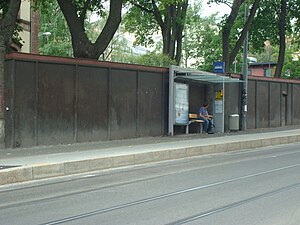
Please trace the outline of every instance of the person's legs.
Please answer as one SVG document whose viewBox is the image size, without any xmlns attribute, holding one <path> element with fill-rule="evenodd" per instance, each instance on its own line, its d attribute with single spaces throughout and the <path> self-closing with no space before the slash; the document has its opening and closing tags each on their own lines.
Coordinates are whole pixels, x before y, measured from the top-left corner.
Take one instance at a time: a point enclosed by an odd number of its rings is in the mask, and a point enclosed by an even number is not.
<svg viewBox="0 0 300 225">
<path fill-rule="evenodd" d="M 208 130 L 209 122 L 210 121 L 205 118 L 200 118 L 204 121 L 205 124 L 204 128 L 204 132 L 207 132 Z"/>
<path fill-rule="evenodd" d="M 208 125 L 207 132 L 210 132 L 212 127 L 212 121 L 210 120 L 208 120 Z"/>
</svg>

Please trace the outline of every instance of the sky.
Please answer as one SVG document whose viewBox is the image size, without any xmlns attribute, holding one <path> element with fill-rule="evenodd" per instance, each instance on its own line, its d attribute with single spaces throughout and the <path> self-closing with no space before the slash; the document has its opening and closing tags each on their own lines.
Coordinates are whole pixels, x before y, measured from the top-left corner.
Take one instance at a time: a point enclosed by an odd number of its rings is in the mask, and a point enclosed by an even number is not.
<svg viewBox="0 0 300 225">
<path fill-rule="evenodd" d="M 230 13 L 230 9 L 227 5 L 223 4 L 218 4 L 214 3 L 209 5 L 207 4 L 208 0 L 202 0 L 202 5 L 203 9 L 201 13 L 202 18 L 203 17 L 206 17 L 218 12 L 220 17 L 224 15 L 224 14 L 228 14 Z M 90 22 L 93 22 L 99 19 L 97 15 L 95 14 L 91 16 Z M 191 3 L 194 1 L 192 0 L 189 2 Z"/>
<path fill-rule="evenodd" d="M 207 4 L 208 0 L 202 0 L 202 8 L 201 17 L 206 17 L 211 15 L 215 13 L 218 13 L 219 17 L 221 17 L 225 14 L 229 14 L 230 12 L 230 7 L 224 4 L 218 4 L 214 3 L 209 5 Z M 92 15 L 91 19 L 90 17 L 90 22 L 93 22 L 99 19 L 97 15 Z M 132 35 L 128 35 L 127 39 L 131 42 L 133 43 L 134 39 L 134 36 Z M 189 3 L 192 4 L 194 0 L 190 0 Z M 158 39 L 162 38 L 160 37 L 162 36 L 158 35 Z"/>
<path fill-rule="evenodd" d="M 219 14 L 219 16 L 223 16 L 225 14 L 229 14 L 230 12 L 230 7 L 224 4 L 218 4 L 214 3 L 209 5 L 207 4 L 208 0 L 202 0 L 203 13 L 202 11 L 201 16 L 204 17 L 209 16 L 211 15 L 218 12 Z"/>
</svg>

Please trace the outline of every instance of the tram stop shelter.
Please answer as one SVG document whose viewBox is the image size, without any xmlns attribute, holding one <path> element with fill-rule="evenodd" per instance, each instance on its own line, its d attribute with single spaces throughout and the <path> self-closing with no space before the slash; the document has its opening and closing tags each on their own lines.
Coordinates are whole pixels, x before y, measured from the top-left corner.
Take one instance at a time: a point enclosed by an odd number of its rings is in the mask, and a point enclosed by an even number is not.
<svg viewBox="0 0 300 225">
<path fill-rule="evenodd" d="M 215 132 L 224 133 L 225 103 L 225 83 L 240 83 L 245 81 L 223 75 L 209 72 L 178 67 L 179 66 L 170 66 L 169 73 L 169 112 L 168 131 L 168 135 L 173 136 L 174 134 L 174 127 L 179 126 L 188 126 L 189 122 L 189 113 L 198 113 L 198 110 L 205 101 L 209 104 L 209 113 L 213 114 L 213 118 L 215 126 Z"/>
</svg>

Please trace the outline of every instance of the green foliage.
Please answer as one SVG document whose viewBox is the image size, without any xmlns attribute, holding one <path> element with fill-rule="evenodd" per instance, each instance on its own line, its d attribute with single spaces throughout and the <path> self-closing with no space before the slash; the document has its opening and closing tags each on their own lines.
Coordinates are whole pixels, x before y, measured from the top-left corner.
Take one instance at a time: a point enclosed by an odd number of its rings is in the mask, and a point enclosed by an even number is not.
<svg viewBox="0 0 300 225">
<path fill-rule="evenodd" d="M 94 12 L 98 14 L 98 15 L 105 16 L 106 14 L 106 12 L 103 3 L 108 1 L 102 0 L 91 0 L 87 1 L 79 0 L 72 0 L 72 1 L 75 6 L 77 10 L 80 15 L 80 16 L 83 15 L 86 20 L 86 13 L 84 16 L 82 13 L 86 11 Z M 86 9 L 84 8 L 87 7 Z M 86 4 L 87 3 L 89 4 Z"/>
<path fill-rule="evenodd" d="M 130 63 L 130 61 L 128 57 L 132 55 L 132 52 L 131 47 L 128 42 L 122 34 L 117 34 L 112 40 L 110 44 L 103 54 L 103 60 L 108 61 L 119 62 L 126 63 Z"/>
<path fill-rule="evenodd" d="M 56 1 L 43 1 L 42 5 L 40 5 L 40 22 L 39 45 L 40 43 L 39 50 L 40 54 L 48 55 L 61 56 L 71 57 L 72 53 L 71 36 L 67 25 L 64 17 Z M 45 35 L 50 32 L 50 35 Z"/>
<path fill-rule="evenodd" d="M 171 58 L 176 60 L 176 65 L 179 64 L 181 58 L 182 34 L 185 23 L 186 15 L 186 10 L 188 6 L 188 0 L 131 0 L 129 6 L 129 8 L 125 17 L 124 22 L 126 29 L 130 32 L 136 34 L 136 43 L 148 47 L 153 47 L 154 44 L 153 35 L 162 35 L 162 39 L 163 45 L 162 52 Z"/>
<path fill-rule="evenodd" d="M 300 79 L 300 60 L 297 61 L 289 60 L 288 59 L 287 63 L 285 63 L 283 70 L 284 71 L 283 78 L 294 79 Z"/>
<path fill-rule="evenodd" d="M 24 45 L 24 42 L 20 36 L 19 34 L 23 31 L 23 28 L 18 24 L 16 24 L 16 26 L 13 32 L 13 34 L 12 39 L 14 43 L 22 45 L 23 43 Z"/>
<path fill-rule="evenodd" d="M 209 17 L 205 18 L 201 18 L 199 14 L 201 11 L 201 5 L 199 3 L 189 7 L 187 14 L 186 26 L 184 31 L 183 52 L 183 57 L 185 62 L 189 61 L 193 63 L 189 66 L 208 71 L 213 71 L 213 61 L 220 61 L 222 58 L 222 39 L 220 29 L 217 23 L 217 15 L 213 15 Z M 188 66 L 187 62 L 185 66 Z"/>
<path fill-rule="evenodd" d="M 128 63 L 138 64 L 143 65 L 152 66 L 163 67 L 167 67 L 167 68 L 171 65 L 176 65 L 176 61 L 171 59 L 167 56 L 163 54 L 158 54 L 153 52 L 142 55 L 138 56 L 136 56 L 132 55 L 128 57 Z"/>
<path fill-rule="evenodd" d="M 93 12 L 97 14 L 97 15 L 104 16 L 106 15 L 104 4 L 108 0 L 72 0 L 72 2 L 75 7 L 77 11 L 78 16 L 83 17 L 83 19 L 87 19 L 88 14 L 86 13 L 89 12 Z M 34 4 L 35 9 L 45 8 L 46 10 L 49 5 L 53 5 L 53 4 L 57 5 L 57 1 L 55 0 L 46 0 L 48 1 L 42 0 L 34 0 L 35 6 Z"/>
<path fill-rule="evenodd" d="M 277 15 L 275 10 L 281 7 L 277 4 L 276 3 L 275 5 L 276 1 L 272 3 L 268 0 L 261 0 L 260 6 L 258 10 L 257 16 L 253 22 L 249 32 L 249 41 L 251 45 L 250 48 L 251 52 L 256 53 L 260 53 L 264 51 L 264 43 L 267 39 L 268 40 L 273 44 L 275 43 L 279 43 L 279 38 L 278 15 Z"/>
<path fill-rule="evenodd" d="M 285 64 L 283 68 L 283 78 L 294 79 L 300 79 L 300 57 L 299 46 L 291 43 L 293 42 L 288 42 L 287 44 L 287 48 L 285 56 Z"/>
<path fill-rule="evenodd" d="M 85 23 L 86 29 L 86 31 L 85 31 L 89 39 L 93 42 L 95 42 L 96 41 L 101 30 L 104 28 L 106 20 L 106 17 L 101 17 L 100 19 L 94 22 L 90 23 L 91 22 L 87 22 Z"/>
<path fill-rule="evenodd" d="M 278 57 L 278 46 L 273 47 L 275 46 L 269 45 L 271 46 L 264 46 L 264 51 L 256 54 L 255 56 L 256 56 L 259 62 L 276 62 L 277 58 L 275 57 Z"/>
<path fill-rule="evenodd" d="M 159 26 L 155 19 L 154 15 L 152 13 L 148 13 L 141 9 L 142 8 L 132 6 L 128 10 L 124 17 L 122 22 L 124 25 L 126 30 L 130 33 L 134 33 L 136 37 L 135 45 L 141 45 L 146 46 L 148 47 L 153 46 L 154 42 L 153 39 L 152 34 L 159 32 Z M 152 10 L 152 6 L 151 1 L 144 0 L 135 1 L 146 9 Z"/>
<path fill-rule="evenodd" d="M 280 4 L 280 0 L 268 1 L 270 0 L 261 0 L 259 9 L 255 19 L 252 24 L 249 35 L 249 48 L 251 53 L 257 57 L 260 62 L 277 62 L 278 58 L 279 47 L 279 24 Z M 297 68 L 298 61 L 293 61 L 293 57 L 291 55 L 296 52 L 299 52 L 299 38 L 296 37 L 296 32 L 300 27 L 299 18 L 300 0 L 289 0 L 287 3 L 287 17 L 286 36 L 289 41 L 289 39 L 293 40 L 289 43 L 287 43 L 287 49 L 285 55 L 285 60 L 282 74 L 284 78 L 288 78 L 297 77 L 296 73 L 300 74 Z M 265 42 L 266 40 L 270 41 L 271 45 L 266 47 Z M 288 76 L 284 75 L 288 74 Z"/>
<path fill-rule="evenodd" d="M 195 5 L 189 7 L 188 11 L 188 15 L 185 22 L 181 17 L 175 19 L 186 23 L 184 31 L 183 50 L 183 61 L 190 62 L 193 67 L 203 70 L 212 71 L 213 67 L 213 61 L 222 61 L 222 41 L 221 32 L 226 16 L 218 23 L 219 18 L 215 15 L 202 19 L 200 15 L 202 2 L 196 1 Z M 276 62 L 277 60 L 279 46 L 278 31 L 278 11 L 280 7 L 280 0 L 261 0 L 260 6 L 250 29 L 249 38 L 249 51 L 251 55 L 258 58 L 260 62 L 272 61 Z M 61 56 L 72 56 L 71 36 L 67 25 L 56 0 L 35 0 L 39 4 L 43 6 L 39 8 L 41 13 L 40 34 L 39 38 L 40 42 L 40 50 L 42 54 L 56 55 Z M 125 15 L 123 19 L 123 23 L 127 32 L 135 34 L 136 40 L 134 44 L 149 47 L 157 45 L 156 52 L 162 52 L 162 42 L 155 43 L 153 39 L 153 35 L 160 35 L 161 30 L 153 13 L 146 13 L 147 10 L 151 11 L 153 6 L 151 0 L 136 0 L 134 2 L 145 8 L 137 7 L 127 6 Z M 166 56 L 152 52 L 142 56 L 133 55 L 126 39 L 123 35 L 125 32 L 122 27 L 115 36 L 108 48 L 104 53 L 102 59 L 120 62 L 133 63 L 147 65 L 168 67 L 171 64 L 177 64 Z M 299 52 L 300 38 L 296 35 L 300 30 L 300 0 L 288 0 L 288 16 L 287 37 L 291 40 L 287 49 L 283 73 L 289 75 L 288 78 L 295 78 L 299 79 L 300 74 L 299 61 L 294 61 L 292 56 L 295 52 Z M 102 4 L 108 0 L 91 0 L 90 5 L 85 5 L 86 1 L 78 0 L 73 0 L 79 16 L 85 17 L 85 29 L 88 36 L 91 40 L 95 41 L 98 37 L 98 33 L 103 29 L 108 13 Z M 244 25 L 244 8 L 242 6 L 231 33 L 231 48 L 233 47 Z M 177 2 L 179 0 L 161 0 L 156 3 L 164 20 L 166 13 L 167 5 Z M 87 11 L 96 13 L 101 16 L 101 20 L 91 25 L 86 19 L 89 15 Z M 237 72 L 241 72 L 242 52 L 241 50 L 237 57 L 237 61 L 236 68 Z M 232 4 L 232 0 L 210 0 L 209 2 Z M 0 9 L 5 12 L 6 3 L 10 0 L 0 1 Z M 271 43 L 271 48 L 267 49 L 264 42 L 269 39 Z M 46 32 L 52 32 L 48 38 L 42 34 Z M 230 70 L 235 71 L 235 64 Z"/>
</svg>

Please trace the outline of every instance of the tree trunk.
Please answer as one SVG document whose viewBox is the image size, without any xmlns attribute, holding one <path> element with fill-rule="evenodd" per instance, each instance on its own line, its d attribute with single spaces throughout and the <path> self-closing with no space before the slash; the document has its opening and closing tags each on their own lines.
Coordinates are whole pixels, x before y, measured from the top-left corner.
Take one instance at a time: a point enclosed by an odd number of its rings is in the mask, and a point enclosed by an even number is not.
<svg viewBox="0 0 300 225">
<path fill-rule="evenodd" d="M 17 16 L 20 7 L 21 1 L 22 0 L 10 0 L 9 3 L 8 11 L 6 12 L 4 16 L 0 21 L 0 44 L 6 46 L 4 47 L 9 47 L 12 41 L 12 37 L 15 26 L 16 26 Z"/>
<path fill-rule="evenodd" d="M 230 29 L 226 24 L 223 28 L 222 35 L 222 54 L 223 62 L 225 62 L 225 72 L 229 72 L 229 68 L 230 68 L 229 64 L 230 54 Z"/>
<path fill-rule="evenodd" d="M 100 55 L 104 52 L 114 35 L 118 28 L 121 21 L 122 0 L 110 0 L 110 9 L 108 18 L 104 27 L 102 31 L 94 44 L 88 38 L 85 32 L 84 24 L 82 21 L 83 17 L 79 17 L 77 14 L 77 11 L 71 0 L 57 0 L 66 20 L 71 34 L 72 40 L 72 44 L 74 53 L 74 57 L 79 58 L 84 58 L 99 59 Z"/>
<path fill-rule="evenodd" d="M 169 53 L 170 51 L 169 46 L 170 48 L 170 46 L 169 42 L 170 44 L 171 34 L 170 27 L 166 28 L 163 27 L 162 29 L 161 27 L 163 39 L 163 54 L 168 56 L 170 57 Z"/>
<path fill-rule="evenodd" d="M 5 132 L 5 119 L 4 115 L 5 107 L 5 102 L 4 95 L 6 91 L 6 89 L 4 80 L 5 73 L 4 69 L 5 57 L 6 52 L 10 45 L 11 44 L 13 32 L 16 25 L 17 17 L 21 2 L 21 0 L 11 0 L 9 3 L 8 11 L 0 21 L 0 142 L 4 144 Z"/>
<path fill-rule="evenodd" d="M 175 58 L 176 62 L 176 65 L 180 65 L 180 63 L 182 56 L 182 35 L 183 37 L 182 33 L 179 33 L 178 31 L 177 40 L 177 45 Z"/>
<path fill-rule="evenodd" d="M 170 23 L 170 29 L 171 33 L 170 33 L 169 50 L 169 57 L 172 59 L 174 59 L 175 53 L 176 37 L 177 27 L 175 15 L 176 5 L 173 4 L 168 7 L 169 8 L 168 13 L 169 11 L 168 16 Z"/>
<path fill-rule="evenodd" d="M 242 46 L 248 31 L 249 31 L 251 24 L 252 23 L 255 16 L 257 10 L 259 6 L 260 0 L 255 0 L 251 9 L 251 11 L 249 17 L 248 17 L 243 29 L 239 38 L 230 54 L 229 63 L 229 68 L 233 63 L 241 47 Z"/>
<path fill-rule="evenodd" d="M 5 144 L 5 125 L 4 106 L 4 94 L 6 89 L 4 85 L 5 85 L 4 78 L 4 73 L 5 73 L 4 69 L 5 57 L 6 49 L 5 45 L 0 45 L 0 145 Z"/>
<path fill-rule="evenodd" d="M 180 18 L 179 22 L 177 22 L 178 30 L 177 29 L 177 34 L 176 38 L 177 42 L 175 58 L 177 65 L 180 65 L 180 63 L 182 56 L 182 45 L 183 33 L 185 22 L 188 5 L 188 1 L 185 1 L 181 3 L 179 8 L 181 9 L 179 10 L 178 10 L 177 14 Z"/>
<path fill-rule="evenodd" d="M 110 7 L 109 16 L 105 25 L 101 33 L 97 39 L 94 46 L 94 50 L 96 55 L 97 55 L 97 60 L 100 56 L 105 50 L 109 44 L 117 30 L 121 22 L 122 14 L 121 15 L 122 9 L 122 0 L 111 0 L 110 3 Z"/>
<path fill-rule="evenodd" d="M 287 0 L 281 0 L 281 6 L 280 17 L 279 26 L 280 44 L 280 48 L 279 53 L 277 67 L 276 65 L 275 77 L 280 78 L 281 76 L 284 63 L 285 55 L 286 44 L 285 40 L 286 26 L 286 18 L 287 4 Z"/>
<path fill-rule="evenodd" d="M 241 5 L 244 1 L 245 0 L 234 0 L 232 7 L 232 9 L 230 15 L 229 15 L 223 28 L 222 35 L 223 56 L 223 60 L 225 63 L 225 72 L 229 72 L 230 66 L 230 36 L 231 30 L 238 15 L 239 10 Z"/>
<path fill-rule="evenodd" d="M 168 56 L 171 59 L 175 59 L 177 65 L 179 65 L 181 58 L 183 30 L 184 26 L 184 22 L 186 17 L 186 13 L 188 5 L 188 1 L 186 0 L 180 3 L 174 3 L 166 6 L 166 12 L 164 16 L 162 16 L 154 0 L 152 0 L 153 14 L 160 27 L 162 32 L 163 44 L 163 54 Z"/>
</svg>

